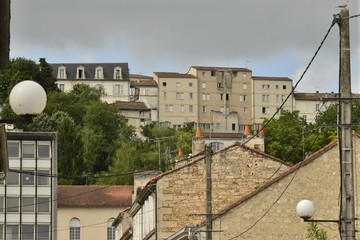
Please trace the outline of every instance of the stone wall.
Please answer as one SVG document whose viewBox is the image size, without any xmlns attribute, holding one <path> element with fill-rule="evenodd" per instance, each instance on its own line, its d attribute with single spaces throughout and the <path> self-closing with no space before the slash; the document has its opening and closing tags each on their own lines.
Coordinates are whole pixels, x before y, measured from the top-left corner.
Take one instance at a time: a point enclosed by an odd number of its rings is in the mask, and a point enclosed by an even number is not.
<svg viewBox="0 0 360 240">
<path fill-rule="evenodd" d="M 227 212 L 213 221 L 213 229 L 222 231 L 223 232 L 213 234 L 213 239 L 275 239 L 279 240 L 298 239 L 306 239 L 308 223 L 304 223 L 302 219 L 296 215 L 296 206 L 299 201 L 304 199 L 308 199 L 313 201 L 316 207 L 316 211 L 314 219 L 337 220 L 339 212 L 339 189 L 340 185 L 339 172 L 338 146 L 335 143 L 331 149 L 323 152 L 307 164 L 305 164 L 298 169 L 288 174 L 259 192 L 246 199 L 239 200 L 235 207 L 229 208 Z M 322 223 L 317 225 L 328 233 L 328 239 L 339 239 L 338 227 L 336 223 Z M 354 146 L 354 158 L 356 169 L 356 177 L 360 174 L 358 163 L 360 157 L 359 140 L 357 136 Z M 355 194 L 356 198 L 356 217 L 359 216 L 359 207 L 358 194 Z M 356 192 L 359 192 L 359 178 L 355 185 Z M 360 237 L 357 232 L 357 238 Z M 356 228 L 359 229 L 358 223 Z"/>
<path fill-rule="evenodd" d="M 193 162 L 161 177 L 157 183 L 157 226 L 159 239 L 164 239 L 184 227 L 199 224 L 205 217 L 205 206 L 206 193 L 205 182 L 205 163 L 204 158 Z M 256 187 L 288 169 L 288 165 L 281 161 L 260 152 L 236 145 L 215 153 L 212 158 L 212 179 L 213 213 L 232 203 L 249 192 L 253 191 Z"/>
</svg>

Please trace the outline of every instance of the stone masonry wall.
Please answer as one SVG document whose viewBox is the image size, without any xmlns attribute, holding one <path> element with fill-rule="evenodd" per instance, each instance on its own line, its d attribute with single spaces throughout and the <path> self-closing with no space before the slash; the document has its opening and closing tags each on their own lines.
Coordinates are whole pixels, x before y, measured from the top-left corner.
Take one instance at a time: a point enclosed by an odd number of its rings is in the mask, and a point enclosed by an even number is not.
<svg viewBox="0 0 360 240">
<path fill-rule="evenodd" d="M 213 221 L 213 230 L 222 230 L 222 232 L 213 234 L 213 239 L 245 239 L 249 240 L 268 239 L 286 240 L 293 239 L 306 239 L 308 224 L 303 221 L 296 213 L 296 206 L 299 201 L 304 199 L 308 199 L 313 201 L 316 207 L 316 211 L 314 219 L 337 220 L 339 212 L 339 189 L 340 185 L 339 170 L 338 145 L 299 169 L 281 179 L 235 207 L 222 216 Z M 340 239 L 338 231 L 338 227 L 336 223 L 322 223 L 317 225 L 328 233 L 328 239 Z M 356 176 L 360 176 L 360 167 L 359 163 L 360 157 L 360 149 L 359 140 L 357 137 L 354 142 L 354 158 L 356 170 Z M 358 194 L 355 194 L 356 198 L 356 217 L 359 217 L 359 207 Z M 358 193 L 360 184 L 358 177 L 356 177 L 355 189 Z M 256 221 L 258 223 L 253 227 L 251 227 Z M 359 224 L 357 224 L 357 230 L 359 230 Z M 359 232 L 356 237 L 359 238 Z"/>
<path fill-rule="evenodd" d="M 157 223 L 158 235 L 159 239 L 164 239 L 186 226 L 192 226 L 198 224 L 205 219 L 205 215 L 199 216 L 194 214 L 205 214 L 206 185 L 205 172 L 205 161 L 201 160 L 162 177 L 157 183 Z M 252 191 L 259 185 L 288 169 L 288 165 L 274 158 L 246 148 L 237 145 L 216 153 L 212 158 L 212 180 L 213 212 L 217 211 L 232 203 L 246 194 Z"/>
</svg>

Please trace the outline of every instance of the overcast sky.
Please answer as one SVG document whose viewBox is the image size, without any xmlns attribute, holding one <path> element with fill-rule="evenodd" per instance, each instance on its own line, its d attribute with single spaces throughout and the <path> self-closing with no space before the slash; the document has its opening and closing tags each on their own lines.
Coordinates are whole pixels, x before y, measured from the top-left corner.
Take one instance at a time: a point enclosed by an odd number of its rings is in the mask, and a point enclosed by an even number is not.
<svg viewBox="0 0 360 240">
<path fill-rule="evenodd" d="M 128 62 L 131 74 L 141 74 L 153 76 L 153 72 L 163 72 L 170 71 L 183 73 L 187 72 L 190 66 L 246 67 L 252 70 L 254 76 L 272 76 L 291 77 L 296 82 L 310 60 L 330 26 L 334 15 L 340 11 L 336 6 L 347 1 L 330 0 L 176 0 L 53 0 L 11 0 L 11 57 L 23 57 L 36 60 L 44 56 L 49 63 Z M 338 26 L 334 26 L 325 44 L 308 73 L 298 87 L 298 91 L 321 92 L 338 91 Z M 352 92 L 360 92 L 359 30 L 360 17 L 351 18 Z M 358 0 L 349 0 L 350 15 L 360 14 Z"/>
</svg>

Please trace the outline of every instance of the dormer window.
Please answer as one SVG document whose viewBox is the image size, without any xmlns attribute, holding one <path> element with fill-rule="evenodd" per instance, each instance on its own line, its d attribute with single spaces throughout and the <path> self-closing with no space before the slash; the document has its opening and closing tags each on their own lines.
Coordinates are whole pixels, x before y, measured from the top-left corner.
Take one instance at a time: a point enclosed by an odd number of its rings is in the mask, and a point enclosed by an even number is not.
<svg viewBox="0 0 360 240">
<path fill-rule="evenodd" d="M 57 78 L 60 79 L 65 79 L 67 78 L 66 73 L 66 68 L 64 66 L 60 66 L 58 69 L 58 71 Z"/>
<path fill-rule="evenodd" d="M 83 66 L 81 66 L 77 68 L 77 73 L 76 78 L 79 79 L 83 79 L 87 78 L 85 76 L 85 70 Z"/>
<path fill-rule="evenodd" d="M 115 67 L 114 70 L 114 79 L 122 79 L 122 71 L 121 67 Z"/>
<path fill-rule="evenodd" d="M 104 79 L 103 68 L 104 67 L 98 66 L 95 70 L 95 79 Z"/>
</svg>

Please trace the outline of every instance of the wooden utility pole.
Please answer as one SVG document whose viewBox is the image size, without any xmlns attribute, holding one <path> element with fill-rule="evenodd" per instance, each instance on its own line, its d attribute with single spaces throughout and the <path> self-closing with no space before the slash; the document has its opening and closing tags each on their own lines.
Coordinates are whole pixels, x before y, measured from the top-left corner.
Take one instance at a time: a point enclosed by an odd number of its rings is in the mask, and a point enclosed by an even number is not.
<svg viewBox="0 0 360 240">
<path fill-rule="evenodd" d="M 211 167 L 211 162 L 212 152 L 211 145 L 206 145 L 205 148 L 205 152 L 206 172 L 206 239 L 208 240 L 212 240 L 212 188 Z"/>
<path fill-rule="evenodd" d="M 354 184 L 353 153 L 352 130 L 352 121 L 351 123 L 352 107 L 351 80 L 350 73 L 350 55 L 349 20 L 349 10 L 346 8 L 342 8 L 338 17 L 337 22 L 339 26 L 340 44 L 340 69 L 339 90 L 340 94 L 339 99 L 339 119 L 338 130 L 340 133 L 339 145 L 341 177 L 341 198 L 340 221 L 340 234 L 342 240 L 355 240 L 355 207 Z"/>
<path fill-rule="evenodd" d="M 10 0 L 0 0 L 0 70 L 3 70 L 8 68 L 9 61 L 10 43 Z"/>
</svg>

